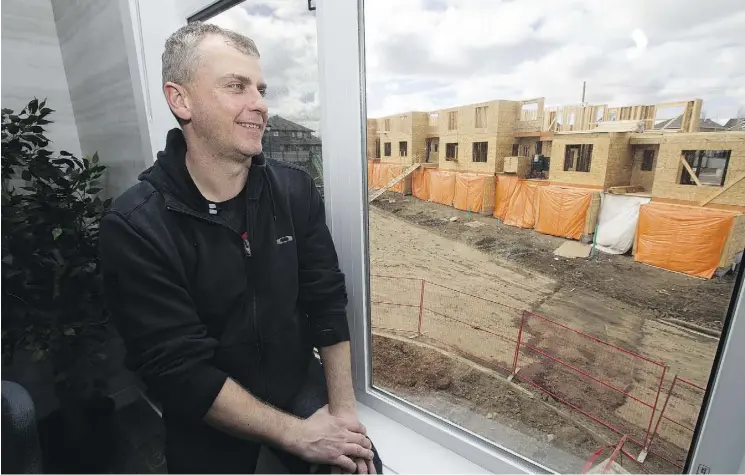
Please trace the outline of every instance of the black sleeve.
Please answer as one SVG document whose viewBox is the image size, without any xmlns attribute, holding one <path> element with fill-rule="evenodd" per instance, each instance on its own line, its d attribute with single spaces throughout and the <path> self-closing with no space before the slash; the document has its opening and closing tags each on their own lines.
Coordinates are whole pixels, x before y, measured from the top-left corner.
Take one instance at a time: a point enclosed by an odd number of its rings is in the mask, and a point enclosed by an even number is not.
<svg viewBox="0 0 745 475">
<path fill-rule="evenodd" d="M 211 364 L 217 341 L 207 336 L 206 328 L 199 319 L 192 299 L 186 289 L 184 274 L 167 258 L 168 252 L 158 247 L 157 240 L 137 230 L 127 218 L 117 213 L 109 213 L 103 218 L 100 228 L 100 257 L 103 270 L 106 301 L 116 326 L 124 341 L 127 352 L 127 366 L 141 378 L 168 412 L 187 418 L 201 419 L 210 408 L 228 376 Z"/>
<path fill-rule="evenodd" d="M 309 317 L 315 346 L 318 348 L 331 346 L 337 343 L 349 340 L 349 329 L 346 315 L 347 297 L 344 275 L 339 268 L 338 260 L 333 241 L 325 220 L 325 213 L 323 201 L 316 187 L 311 183 L 309 214 L 305 235 L 299 239 L 298 253 L 299 269 L 299 297 L 302 308 Z"/>
</svg>

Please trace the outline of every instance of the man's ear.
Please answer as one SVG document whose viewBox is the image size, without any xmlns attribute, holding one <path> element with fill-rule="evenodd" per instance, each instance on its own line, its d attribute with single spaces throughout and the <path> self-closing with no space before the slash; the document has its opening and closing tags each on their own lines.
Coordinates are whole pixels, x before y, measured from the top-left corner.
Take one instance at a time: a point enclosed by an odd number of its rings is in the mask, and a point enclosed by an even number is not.
<svg viewBox="0 0 745 475">
<path fill-rule="evenodd" d="M 163 87 L 166 100 L 170 108 L 175 116 L 182 121 L 189 121 L 191 118 L 191 109 L 187 91 L 183 86 L 172 82 L 166 82 Z"/>
</svg>

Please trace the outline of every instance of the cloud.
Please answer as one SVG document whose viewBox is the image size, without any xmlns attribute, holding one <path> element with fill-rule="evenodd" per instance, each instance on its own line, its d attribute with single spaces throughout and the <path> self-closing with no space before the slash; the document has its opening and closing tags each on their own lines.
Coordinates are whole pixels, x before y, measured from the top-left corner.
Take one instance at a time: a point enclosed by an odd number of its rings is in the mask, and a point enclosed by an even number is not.
<svg viewBox="0 0 745 475">
<path fill-rule="evenodd" d="M 548 105 L 575 104 L 581 100 L 582 82 L 587 80 L 587 100 L 592 103 L 615 105 L 648 104 L 702 97 L 707 115 L 719 121 L 735 115 L 738 107 L 745 104 L 745 2 L 737 0 L 491 0 L 377 0 L 365 2 L 366 72 L 368 115 L 372 117 L 414 110 L 428 110 L 479 101 L 545 97 Z M 212 20 L 254 38 L 261 52 L 265 75 L 269 83 L 268 101 L 271 111 L 318 131 L 320 124 L 316 21 L 303 0 L 269 0 L 244 2 Z"/>
<path fill-rule="evenodd" d="M 274 0 L 260 2 L 256 1 L 244 2 L 224 12 L 209 21 L 243 34 L 254 40 L 260 52 L 263 72 L 268 85 L 267 98 L 270 114 L 278 114 L 288 119 L 318 131 L 320 127 L 320 113 L 317 53 L 317 35 L 315 17 L 303 2 L 295 0 Z"/>
<path fill-rule="evenodd" d="M 366 33 L 368 116 L 377 116 L 403 112 L 399 107 L 422 110 L 495 99 L 515 99 L 545 96 L 548 104 L 554 105 L 578 103 L 581 98 L 582 82 L 587 80 L 587 101 L 623 105 L 701 98 L 710 117 L 723 119 L 735 115 L 738 106 L 745 105 L 745 35 L 745 3 L 740 0 L 613 0 L 437 0 L 377 0 L 366 3 L 365 20 Z M 418 88 L 393 88 L 391 84 L 420 84 Z"/>
</svg>

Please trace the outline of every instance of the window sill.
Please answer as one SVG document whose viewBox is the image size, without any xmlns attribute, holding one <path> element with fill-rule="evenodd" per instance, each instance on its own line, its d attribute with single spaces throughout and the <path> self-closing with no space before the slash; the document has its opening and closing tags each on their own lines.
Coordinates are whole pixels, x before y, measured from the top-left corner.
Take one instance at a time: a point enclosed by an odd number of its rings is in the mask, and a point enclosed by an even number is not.
<svg viewBox="0 0 745 475">
<path fill-rule="evenodd" d="M 366 427 L 370 437 L 376 445 L 384 464 L 385 473 L 490 473 L 486 469 L 445 448 L 439 444 L 421 435 L 376 411 L 365 405 L 358 404 L 358 411 L 360 420 Z"/>
</svg>

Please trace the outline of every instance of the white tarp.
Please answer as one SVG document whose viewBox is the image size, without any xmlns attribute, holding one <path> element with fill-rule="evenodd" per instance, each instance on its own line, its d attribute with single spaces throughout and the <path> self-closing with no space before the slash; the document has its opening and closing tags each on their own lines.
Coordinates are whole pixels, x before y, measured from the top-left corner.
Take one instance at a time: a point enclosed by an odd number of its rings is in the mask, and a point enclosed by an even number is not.
<svg viewBox="0 0 745 475">
<path fill-rule="evenodd" d="M 623 254 L 632 248 L 639 217 L 639 209 L 641 205 L 649 203 L 652 198 L 644 197 L 603 193 L 598 220 L 598 227 L 595 239 L 596 247 L 601 251 L 612 254 Z"/>
</svg>

